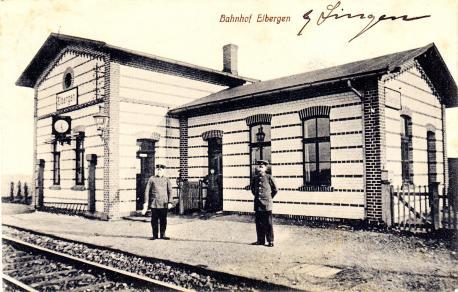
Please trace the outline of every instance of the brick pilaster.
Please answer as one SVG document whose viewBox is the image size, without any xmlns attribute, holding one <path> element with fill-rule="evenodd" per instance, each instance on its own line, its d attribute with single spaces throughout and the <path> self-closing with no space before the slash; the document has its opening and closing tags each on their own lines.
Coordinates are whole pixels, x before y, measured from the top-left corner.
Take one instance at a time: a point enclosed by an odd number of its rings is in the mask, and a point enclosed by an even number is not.
<svg viewBox="0 0 458 292">
<path fill-rule="evenodd" d="M 109 117 L 108 130 L 105 137 L 104 146 L 104 214 L 108 216 L 110 219 L 119 217 L 119 207 L 120 201 L 119 188 L 119 65 L 111 62 L 108 56 L 104 58 L 105 62 L 105 107 Z"/>
<path fill-rule="evenodd" d="M 34 91 L 34 120 L 33 141 L 33 164 L 32 181 L 32 185 L 30 186 L 31 200 L 31 205 L 35 207 L 36 207 L 37 199 L 36 189 L 37 185 L 37 173 L 38 169 L 37 160 L 38 159 L 37 154 L 37 128 L 38 118 L 37 114 L 38 108 L 37 110 L 38 96 L 38 88 L 39 87 L 35 86 Z"/>
<path fill-rule="evenodd" d="M 183 179 L 187 179 L 188 177 L 188 118 L 186 117 L 180 117 L 179 121 L 180 133 L 180 166 L 181 178 Z"/>
<path fill-rule="evenodd" d="M 449 181 L 448 157 L 447 152 L 447 141 L 446 120 L 446 109 L 445 105 L 441 105 L 442 121 L 442 136 L 443 156 L 443 162 L 444 170 L 443 168 L 444 174 L 444 187 L 446 191 L 448 191 Z"/>
<path fill-rule="evenodd" d="M 365 135 L 364 139 L 365 149 L 365 169 L 366 179 L 365 183 L 366 195 L 366 217 L 369 223 L 374 223 L 381 222 L 382 218 L 382 194 L 381 173 L 384 168 L 386 163 L 385 146 L 385 106 L 385 99 L 382 81 L 373 81 L 366 83 L 363 90 L 364 124 L 364 129 Z"/>
</svg>

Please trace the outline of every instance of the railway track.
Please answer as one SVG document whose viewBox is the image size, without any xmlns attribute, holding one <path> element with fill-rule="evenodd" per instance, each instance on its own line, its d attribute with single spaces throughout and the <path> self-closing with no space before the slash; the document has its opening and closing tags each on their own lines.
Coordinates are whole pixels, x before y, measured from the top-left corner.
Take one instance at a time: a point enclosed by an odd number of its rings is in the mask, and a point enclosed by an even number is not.
<svg viewBox="0 0 458 292">
<path fill-rule="evenodd" d="M 76 265 L 90 270 L 89 275 L 107 275 L 107 282 L 113 281 L 113 270 L 119 270 L 122 274 L 136 275 L 137 280 L 130 280 L 124 276 L 115 276 L 116 283 L 109 283 L 103 284 L 103 280 L 93 285 L 86 285 L 87 288 L 78 288 L 78 291 L 95 291 L 134 290 L 138 291 L 161 290 L 173 290 L 218 291 L 295 291 L 295 288 L 280 285 L 264 281 L 207 269 L 206 267 L 192 265 L 138 255 L 112 248 L 70 240 L 61 237 L 24 228 L 2 224 L 3 248 L 3 265 L 14 263 L 13 259 L 16 255 L 10 256 L 6 251 L 6 245 L 12 246 L 19 250 L 19 246 L 15 247 L 13 243 L 8 243 L 8 239 L 13 238 L 49 251 L 54 259 L 60 252 L 65 256 L 69 256 L 79 261 L 83 259 L 83 264 Z M 38 263 L 33 263 L 27 268 L 22 268 L 22 272 L 16 274 L 6 273 L 5 279 L 7 283 L 9 278 L 15 278 L 35 274 L 51 273 L 46 279 L 52 279 L 53 271 L 41 270 L 35 267 Z M 91 268 L 92 266 L 85 265 L 86 261 L 106 267 L 101 273 L 99 269 Z M 155 288 L 158 283 L 168 284 L 171 288 Z M 17 252 L 29 252 L 29 256 L 34 255 L 33 251 L 29 251 L 24 247 Z M 57 260 L 70 263 L 67 259 L 57 256 Z M 139 277 L 147 279 L 147 283 L 137 281 Z M 55 287 L 51 289 L 37 289 L 50 291 L 61 290 Z M 67 269 L 62 267 L 58 272 L 64 273 Z M 135 288 L 128 286 L 136 284 Z M 34 272 L 27 273 L 28 269 Z M 9 286 L 18 286 L 13 283 Z M 28 290 L 18 289 L 24 292 Z M 26 280 L 23 284 L 28 284 Z"/>
<path fill-rule="evenodd" d="M 79 258 L 32 244 L 4 235 L 3 234 L 2 239 L 3 255 L 2 259 L 3 263 L 3 270 L 2 274 L 4 291 L 65 291 L 69 290 L 76 291 L 158 291 L 192 291 L 182 287 L 125 271 L 94 262 Z"/>
</svg>

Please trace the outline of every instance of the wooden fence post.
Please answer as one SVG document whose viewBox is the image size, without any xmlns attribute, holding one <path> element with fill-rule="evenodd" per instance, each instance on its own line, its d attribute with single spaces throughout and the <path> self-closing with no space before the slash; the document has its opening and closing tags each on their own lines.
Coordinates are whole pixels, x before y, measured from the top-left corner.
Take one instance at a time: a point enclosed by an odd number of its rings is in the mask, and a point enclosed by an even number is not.
<svg viewBox="0 0 458 292">
<path fill-rule="evenodd" d="M 381 187 L 382 193 L 382 220 L 386 225 L 387 227 L 391 227 L 393 224 L 393 214 L 392 210 L 393 206 L 390 182 L 388 180 L 388 174 L 386 170 L 382 171 L 382 183 Z"/>
<path fill-rule="evenodd" d="M 11 182 L 10 185 L 10 201 L 13 202 L 14 200 L 14 182 Z"/>
<path fill-rule="evenodd" d="M 439 229 L 440 225 L 439 214 L 440 213 L 439 206 L 439 197 L 438 190 L 439 182 L 433 182 L 429 184 L 429 197 L 431 209 L 431 211 L 432 229 L 435 230 Z"/>
<path fill-rule="evenodd" d="M 185 191 L 185 181 L 181 181 L 179 185 L 179 214 L 182 215 L 184 214 L 184 198 L 183 198 Z"/>
<path fill-rule="evenodd" d="M 16 197 L 18 202 L 21 202 L 22 200 L 22 185 L 20 180 L 19 179 L 17 186 L 17 192 Z"/>
<path fill-rule="evenodd" d="M 89 162 L 88 187 L 88 196 L 87 210 L 90 214 L 95 212 L 95 199 L 96 179 L 95 175 L 96 171 L 97 159 L 97 155 L 95 154 L 87 154 L 85 159 Z"/>
<path fill-rule="evenodd" d="M 390 213 L 391 217 L 390 219 L 391 221 L 389 227 L 390 225 L 390 227 L 394 225 L 394 219 L 395 221 L 394 214 L 394 188 L 391 184 L 390 186 Z"/>
<path fill-rule="evenodd" d="M 38 201 L 36 207 L 41 209 L 44 205 L 44 176 L 45 160 L 40 158 L 37 164 L 38 166 L 38 171 L 36 189 L 37 189 L 36 193 L 38 197 Z"/>
<path fill-rule="evenodd" d="M 25 204 L 27 204 L 28 206 L 29 202 L 29 192 L 27 182 L 25 182 L 24 185 L 24 200 Z"/>
</svg>

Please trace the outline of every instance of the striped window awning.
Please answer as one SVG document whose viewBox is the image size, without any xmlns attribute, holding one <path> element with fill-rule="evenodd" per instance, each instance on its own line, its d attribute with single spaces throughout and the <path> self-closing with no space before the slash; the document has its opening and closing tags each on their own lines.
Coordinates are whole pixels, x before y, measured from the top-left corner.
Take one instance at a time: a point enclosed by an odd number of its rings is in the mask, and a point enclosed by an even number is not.
<svg viewBox="0 0 458 292">
<path fill-rule="evenodd" d="M 77 126 L 72 129 L 72 133 L 73 135 L 77 135 L 82 132 L 85 132 L 85 128 L 87 128 L 83 125 L 78 125 L 80 126 Z"/>
<path fill-rule="evenodd" d="M 429 123 L 425 125 L 426 131 L 435 132 L 436 130 L 436 129 L 435 125 Z"/>
<path fill-rule="evenodd" d="M 139 138 L 136 139 L 139 140 L 152 140 L 156 142 L 160 140 L 161 136 L 160 133 L 154 132 L 138 132 L 134 135 Z"/>
<path fill-rule="evenodd" d="M 251 126 L 259 124 L 271 124 L 272 114 L 255 114 L 257 115 L 250 116 L 246 118 L 246 120 L 247 126 Z"/>
<path fill-rule="evenodd" d="M 219 130 L 209 130 L 211 131 L 204 132 L 202 135 L 203 140 L 206 141 L 210 139 L 219 138 L 221 139 L 223 135 L 223 131 Z"/>
<path fill-rule="evenodd" d="M 152 132 L 150 136 L 150 139 L 156 141 L 156 142 L 160 140 L 161 136 L 160 134 L 156 132 Z"/>
<path fill-rule="evenodd" d="M 318 116 L 329 116 L 331 107 L 329 106 L 314 106 L 306 108 L 305 108 L 298 112 L 301 120 L 304 120 L 311 117 Z"/>
</svg>

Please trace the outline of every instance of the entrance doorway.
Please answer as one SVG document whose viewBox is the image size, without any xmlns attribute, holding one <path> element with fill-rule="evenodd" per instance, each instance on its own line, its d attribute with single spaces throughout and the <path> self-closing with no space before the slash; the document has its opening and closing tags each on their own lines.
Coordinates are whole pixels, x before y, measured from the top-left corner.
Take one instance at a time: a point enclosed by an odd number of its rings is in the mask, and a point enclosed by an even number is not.
<svg viewBox="0 0 458 292">
<path fill-rule="evenodd" d="M 221 211 L 223 208 L 223 183 L 222 150 L 222 139 L 218 137 L 208 139 L 208 173 L 206 181 L 208 186 L 207 185 L 207 190 L 206 209 L 212 212 Z"/>
<path fill-rule="evenodd" d="M 137 159 L 140 159 L 140 173 L 137 174 L 136 179 L 136 210 L 142 210 L 145 202 L 145 198 L 144 194 L 147 182 L 149 178 L 155 174 L 155 140 L 149 139 L 138 139 L 136 144 L 140 146 L 140 148 L 137 152 Z"/>
<path fill-rule="evenodd" d="M 427 153 L 428 175 L 428 185 L 430 185 L 433 183 L 437 181 L 437 169 L 436 162 L 437 164 L 436 155 L 436 142 L 435 133 L 431 131 L 427 131 Z"/>
</svg>

